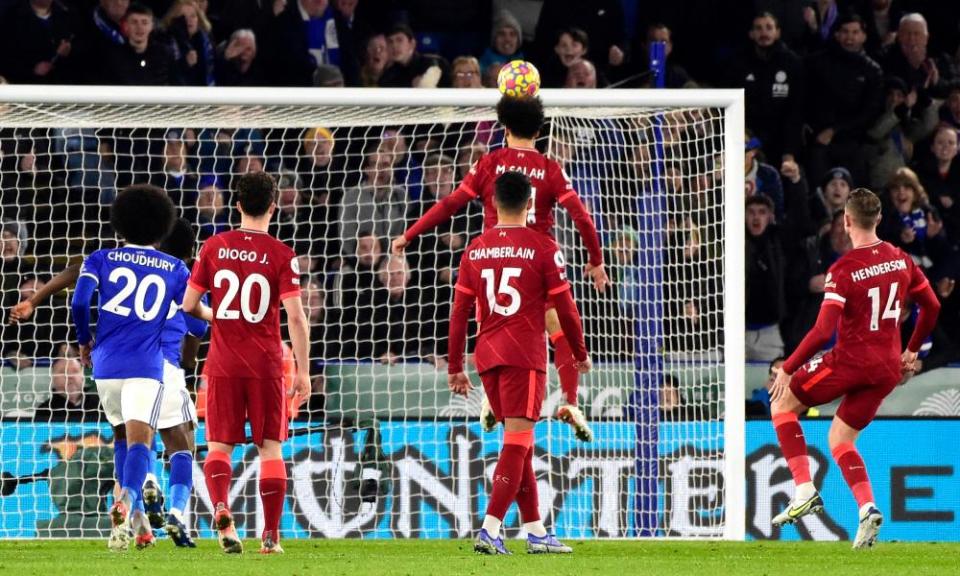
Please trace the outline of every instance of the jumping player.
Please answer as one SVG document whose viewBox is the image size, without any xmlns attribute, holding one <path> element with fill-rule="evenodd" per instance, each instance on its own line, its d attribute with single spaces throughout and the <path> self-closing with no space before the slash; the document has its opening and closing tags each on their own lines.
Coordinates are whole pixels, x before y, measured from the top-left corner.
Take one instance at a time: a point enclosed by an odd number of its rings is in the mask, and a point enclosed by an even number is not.
<svg viewBox="0 0 960 576">
<path fill-rule="evenodd" d="M 494 474 L 493 488 L 482 528 L 475 542 L 475 551 L 486 554 L 509 554 L 501 535 L 502 521 L 511 503 L 516 499 L 527 536 L 527 548 L 529 553 L 569 553 L 573 551 L 547 532 L 539 516 L 536 478 L 532 467 L 534 430 L 545 394 L 547 361 L 543 310 L 548 300 L 553 302 L 561 326 L 572 351 L 576 370 L 585 374 L 590 367 L 578 311 L 566 280 L 562 253 L 553 238 L 527 227 L 532 192 L 529 178 L 518 172 L 507 172 L 496 180 L 495 204 L 500 222 L 470 243 L 462 257 L 451 316 L 449 342 L 449 386 L 454 393 L 466 395 L 472 387 L 464 372 L 463 361 L 467 323 L 474 300 L 478 305 L 480 325 L 475 354 L 476 365 L 496 420 L 504 423 L 504 442 Z"/>
<path fill-rule="evenodd" d="M 128 243 L 123 247 L 96 251 L 85 259 L 80 271 L 72 303 L 72 312 L 83 364 L 92 367 L 102 408 L 115 433 L 116 473 L 122 491 L 110 510 L 112 529 L 109 545 L 114 551 L 127 549 L 131 530 L 135 533 L 138 549 L 153 544 L 154 536 L 142 507 L 141 493 L 151 461 L 151 447 L 156 428 L 173 427 L 190 420 L 182 411 L 182 398 L 164 393 L 164 360 L 161 342 L 161 332 L 170 310 L 176 308 L 184 292 L 189 272 L 183 262 L 154 248 L 169 232 L 174 222 L 174 206 L 163 190 L 152 186 L 136 185 L 126 189 L 117 196 L 111 210 L 111 222 L 116 233 Z M 95 344 L 90 331 L 90 301 L 95 291 L 99 291 L 99 312 Z"/>
<path fill-rule="evenodd" d="M 205 242 L 194 265 L 183 306 L 186 313 L 194 313 L 204 293 L 210 291 L 212 322 L 212 339 L 206 364 L 207 384 L 207 422 L 206 433 L 209 450 L 204 466 L 206 484 L 215 508 L 214 521 L 221 547 L 228 553 L 242 553 L 242 543 L 237 534 L 228 505 L 228 492 L 232 475 L 231 455 L 235 445 L 246 441 L 245 422 L 249 422 L 260 457 L 259 491 L 264 513 L 265 526 L 261 538 L 261 554 L 281 553 L 279 526 L 286 492 L 287 476 L 280 447 L 287 436 L 288 422 L 283 381 L 282 342 L 280 328 L 280 303 L 286 310 L 296 367 L 296 375 L 291 393 L 303 400 L 309 396 L 309 326 L 301 304 L 298 260 L 292 249 L 266 233 L 276 208 L 276 182 L 267 174 L 258 172 L 241 175 L 236 189 L 237 207 L 241 215 L 241 228 L 215 235 Z"/>
<path fill-rule="evenodd" d="M 536 150 L 535 141 L 544 122 L 543 103 L 536 97 L 511 97 L 503 96 L 497 106 L 498 121 L 504 126 L 507 146 L 485 155 L 474 165 L 456 190 L 433 207 L 391 244 L 394 252 L 398 256 L 411 241 L 449 219 L 477 196 L 484 202 L 484 229 L 491 229 L 498 223 L 494 199 L 494 182 L 498 175 L 513 171 L 525 174 L 532 184 L 532 206 L 528 213 L 526 224 L 530 229 L 552 237 L 555 205 L 560 204 L 568 211 L 589 254 L 589 262 L 586 269 L 598 291 L 604 292 L 609 282 L 604 266 L 600 242 L 594 223 L 560 165 Z M 557 416 L 574 427 L 578 438 L 585 441 L 592 440 L 592 432 L 577 405 L 579 374 L 556 312 L 548 304 L 546 312 L 546 328 L 555 347 L 554 361 L 557 369 L 565 402 L 558 410 Z"/>
<path fill-rule="evenodd" d="M 773 519 L 774 526 L 792 523 L 806 515 L 823 510 L 823 501 L 811 479 L 805 439 L 797 415 L 809 408 L 843 397 L 829 431 L 829 445 L 833 456 L 858 504 L 860 521 L 853 548 L 870 547 L 875 543 L 883 518 L 876 504 L 864 462 L 854 445 L 858 435 L 873 419 L 884 398 L 908 375 L 914 371 L 918 350 L 935 325 L 940 305 L 924 274 L 902 250 L 878 239 L 876 229 L 881 213 L 881 202 L 875 194 L 863 188 L 852 191 L 845 207 L 844 224 L 854 248 L 832 265 L 826 277 L 824 300 L 816 324 L 780 369 L 772 388 L 772 418 L 780 445 L 795 482 L 795 495 L 788 507 Z M 900 354 L 900 312 L 908 297 L 920 306 L 919 318 L 906 349 Z M 839 333 L 836 345 L 822 357 L 811 359 L 833 335 L 835 329 Z"/>
</svg>

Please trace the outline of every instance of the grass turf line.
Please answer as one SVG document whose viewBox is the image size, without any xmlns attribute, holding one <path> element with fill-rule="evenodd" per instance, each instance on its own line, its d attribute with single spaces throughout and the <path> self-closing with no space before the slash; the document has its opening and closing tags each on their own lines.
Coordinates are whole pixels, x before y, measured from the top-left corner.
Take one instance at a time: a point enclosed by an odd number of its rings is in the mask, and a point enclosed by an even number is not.
<svg viewBox="0 0 960 576">
<path fill-rule="evenodd" d="M 156 547 L 143 551 L 132 549 L 125 553 L 110 553 L 102 541 L 0 541 L 0 573 L 21 576 L 94 575 L 195 576 L 292 575 L 355 576 L 376 575 L 451 575 L 529 574 L 586 576 L 593 575 L 727 575 L 812 576 L 818 574 L 857 576 L 957 574 L 960 566 L 960 543 L 881 543 L 873 550 L 853 552 L 848 543 L 778 542 L 742 542 L 567 541 L 576 549 L 573 556 L 526 555 L 523 541 L 510 541 L 507 545 L 515 554 L 511 557 L 475 556 L 470 540 L 418 541 L 284 540 L 285 555 L 264 557 L 257 554 L 259 541 L 245 541 L 246 552 L 243 556 L 224 555 L 212 540 L 199 541 L 197 550 L 175 549 L 169 541 L 159 541 Z"/>
</svg>

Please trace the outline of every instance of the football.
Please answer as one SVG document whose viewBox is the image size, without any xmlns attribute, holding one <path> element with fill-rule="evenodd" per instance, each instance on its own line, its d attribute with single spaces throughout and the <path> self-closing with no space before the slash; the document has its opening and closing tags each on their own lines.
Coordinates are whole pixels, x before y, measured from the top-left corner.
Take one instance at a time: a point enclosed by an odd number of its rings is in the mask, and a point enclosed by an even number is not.
<svg viewBox="0 0 960 576">
<path fill-rule="evenodd" d="M 509 97 L 533 96 L 538 93 L 540 86 L 540 73 L 532 63 L 521 60 L 514 60 L 504 65 L 500 70 L 498 76 L 498 88 L 501 93 Z"/>
</svg>

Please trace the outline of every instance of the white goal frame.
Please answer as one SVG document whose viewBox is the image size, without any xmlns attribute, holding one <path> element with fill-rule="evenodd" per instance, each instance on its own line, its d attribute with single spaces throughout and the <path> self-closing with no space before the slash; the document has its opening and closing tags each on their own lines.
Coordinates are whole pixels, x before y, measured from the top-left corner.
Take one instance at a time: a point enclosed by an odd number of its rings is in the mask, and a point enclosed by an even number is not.
<svg viewBox="0 0 960 576">
<path fill-rule="evenodd" d="M 742 90 L 573 90 L 546 89 L 539 93 L 546 107 L 617 108 L 709 107 L 722 109 L 724 120 L 725 247 L 724 310 L 724 441 L 725 521 L 723 539 L 742 541 L 745 537 L 745 387 L 745 310 L 744 205 L 742 201 L 744 174 L 744 94 Z M 79 106 L 111 104 L 141 106 L 205 106 L 268 107 L 331 106 L 372 107 L 401 105 L 424 107 L 493 107 L 501 95 L 493 89 L 242 88 L 1 85 L 0 90 L 0 108 L 9 103 L 28 105 L 62 104 Z M 275 126 L 272 122 L 239 115 L 231 120 L 239 126 L 267 128 Z M 146 114 L 140 123 L 141 127 L 162 126 L 162 119 Z M 20 127 L 17 119 L 0 120 L 0 127 Z M 47 116 L 50 127 L 58 124 L 58 117 L 53 113 Z M 21 126 L 38 126 L 35 117 Z M 77 117 L 73 115 L 70 121 L 77 127 Z M 98 126 L 91 117 L 91 126 Z"/>
</svg>

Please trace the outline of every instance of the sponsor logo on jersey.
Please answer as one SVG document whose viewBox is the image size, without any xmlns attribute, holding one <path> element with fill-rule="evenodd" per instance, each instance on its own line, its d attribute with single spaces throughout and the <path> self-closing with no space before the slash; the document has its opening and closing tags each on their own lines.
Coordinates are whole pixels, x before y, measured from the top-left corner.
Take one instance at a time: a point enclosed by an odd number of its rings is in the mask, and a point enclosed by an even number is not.
<svg viewBox="0 0 960 576">
<path fill-rule="evenodd" d="M 828 272 L 825 278 L 824 287 L 830 289 L 835 289 L 836 287 L 836 283 L 832 281 L 832 274 Z"/>
</svg>

